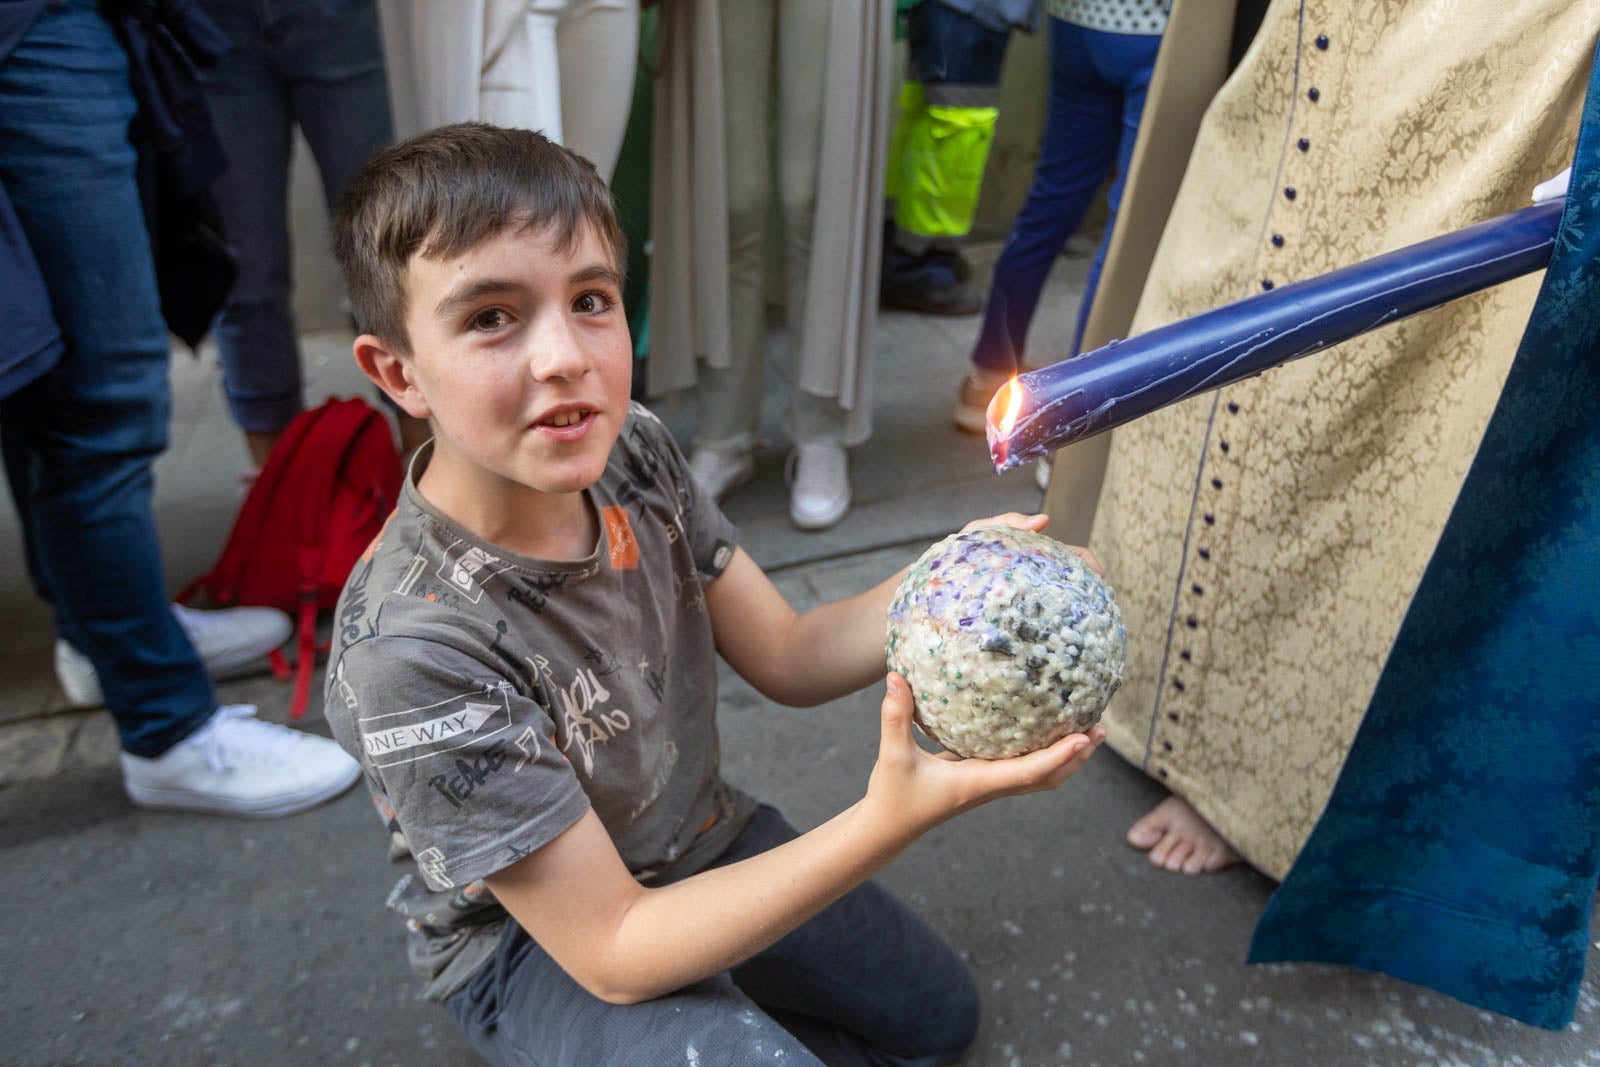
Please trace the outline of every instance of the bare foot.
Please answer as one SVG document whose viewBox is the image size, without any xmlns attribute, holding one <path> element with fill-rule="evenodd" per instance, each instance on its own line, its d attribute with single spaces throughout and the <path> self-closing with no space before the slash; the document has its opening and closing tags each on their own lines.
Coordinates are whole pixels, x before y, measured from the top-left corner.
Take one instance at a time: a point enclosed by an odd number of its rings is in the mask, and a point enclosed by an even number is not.
<svg viewBox="0 0 1600 1067">
<path fill-rule="evenodd" d="M 1242 859 L 1189 804 L 1179 796 L 1170 795 L 1131 826 L 1126 836 L 1130 846 L 1149 853 L 1150 862 L 1167 870 L 1193 876 L 1221 869 Z"/>
</svg>

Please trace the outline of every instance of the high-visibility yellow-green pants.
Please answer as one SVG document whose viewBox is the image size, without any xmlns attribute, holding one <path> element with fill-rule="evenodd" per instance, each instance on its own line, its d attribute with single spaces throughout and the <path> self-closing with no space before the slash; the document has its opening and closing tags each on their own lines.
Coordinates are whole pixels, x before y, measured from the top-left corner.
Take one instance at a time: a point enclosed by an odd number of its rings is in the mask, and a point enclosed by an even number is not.
<svg viewBox="0 0 1600 1067">
<path fill-rule="evenodd" d="M 971 229 L 989 151 L 993 141 L 998 110 L 993 103 L 997 88 L 937 84 L 929 86 L 907 81 L 899 94 L 900 114 L 891 146 L 887 169 L 886 196 L 896 201 L 895 222 L 904 231 L 924 236 L 965 236 Z"/>
</svg>

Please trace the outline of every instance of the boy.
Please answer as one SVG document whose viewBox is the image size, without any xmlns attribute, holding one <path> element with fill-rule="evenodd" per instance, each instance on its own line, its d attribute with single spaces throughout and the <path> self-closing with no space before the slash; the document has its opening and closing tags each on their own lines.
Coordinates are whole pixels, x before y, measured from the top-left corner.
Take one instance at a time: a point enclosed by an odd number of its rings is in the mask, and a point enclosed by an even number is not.
<svg viewBox="0 0 1600 1067">
<path fill-rule="evenodd" d="M 622 242 L 605 185 L 588 163 L 532 132 L 469 124 L 440 128 L 378 153 L 349 184 L 335 223 L 335 247 L 364 329 L 353 348 L 363 370 L 410 415 L 430 419 L 436 438 L 416 456 L 396 515 L 348 581 L 338 612 L 326 707 L 338 741 L 361 759 L 398 849 L 414 856 L 422 879 L 404 878 L 389 902 L 409 919 L 413 962 L 490 1061 L 571 1065 L 693 1063 L 948 1063 L 971 1041 L 977 1022 L 976 990 L 957 954 L 905 907 L 867 879 L 930 827 L 996 796 L 1056 787 L 1081 766 L 1104 735 L 1097 729 L 1014 761 L 945 761 L 924 753 L 911 738 L 912 699 L 902 678 L 889 676 L 878 761 L 863 800 L 805 836 L 719 778 L 714 720 L 717 652 L 763 693 L 785 704 L 817 704 L 868 685 L 882 672 L 886 609 L 896 581 L 798 616 L 736 541 L 736 530 L 692 480 L 666 428 L 629 398 L 632 349 L 620 301 Z"/>
</svg>

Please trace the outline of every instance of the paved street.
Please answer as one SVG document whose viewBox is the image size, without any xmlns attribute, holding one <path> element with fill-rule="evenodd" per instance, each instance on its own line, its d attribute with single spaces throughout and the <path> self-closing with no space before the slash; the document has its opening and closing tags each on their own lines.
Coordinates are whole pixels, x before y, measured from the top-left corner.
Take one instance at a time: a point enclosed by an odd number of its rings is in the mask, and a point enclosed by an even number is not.
<svg viewBox="0 0 1600 1067">
<path fill-rule="evenodd" d="M 442 1009 L 415 999 L 399 924 L 382 906 L 394 878 L 379 823 L 360 789 L 300 817 L 266 823 L 136 811 L 123 798 L 109 719 L 103 712 L 67 712 L 50 670 L 50 620 L 26 586 L 15 519 L 0 504 L 0 602 L 9 634 L 0 647 L 0 898 L 12 902 L 0 942 L 0 1063 L 27 1065 L 466 1065 L 477 1061 Z M 1243 966 L 1249 936 L 1273 884 L 1243 867 L 1193 881 L 1157 870 L 1122 842 L 1124 829 L 1163 794 L 1107 749 L 1059 792 L 993 804 L 943 827 L 911 848 L 881 879 L 916 905 L 970 958 L 985 995 L 984 1025 L 967 1067 L 1100 1064 L 1514 1065 L 1600 1067 L 1600 970 L 1593 958 L 1575 1024 L 1560 1033 L 1534 1029 L 1405 983 L 1353 970 L 1311 965 Z M 822 534 L 798 534 L 787 522 L 780 409 L 782 358 L 776 347 L 758 480 L 726 503 L 750 550 L 798 605 L 847 594 L 894 572 L 931 541 L 975 517 L 1040 504 L 1030 469 L 995 477 L 980 444 L 951 427 L 948 406 L 978 323 L 886 313 L 879 326 L 877 436 L 851 455 L 857 503 L 844 524 Z M 878 689 L 809 711 L 773 708 L 725 672 L 720 709 L 726 776 L 782 808 L 803 829 L 859 798 L 876 753 Z M 220 403 L 214 352 L 174 356 L 174 446 L 159 464 L 158 512 L 174 589 L 210 564 L 233 518 L 245 453 Z M 1062 259 L 1051 282 L 1032 348 L 1040 356 L 1068 339 L 1086 261 Z M 343 334 L 307 338 L 312 398 L 362 391 Z M 259 704 L 265 718 L 285 719 L 288 688 L 268 678 L 224 684 L 224 700 Z M 687 434 L 690 411 L 661 409 L 676 431 Z"/>
</svg>

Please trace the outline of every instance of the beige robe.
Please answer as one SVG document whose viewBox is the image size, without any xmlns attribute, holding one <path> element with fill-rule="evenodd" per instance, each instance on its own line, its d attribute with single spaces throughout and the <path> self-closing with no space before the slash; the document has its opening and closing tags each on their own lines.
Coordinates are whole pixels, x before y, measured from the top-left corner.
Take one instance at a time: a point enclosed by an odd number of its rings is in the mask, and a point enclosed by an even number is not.
<svg viewBox="0 0 1600 1067">
<path fill-rule="evenodd" d="M 1500 391 L 1540 282 L 1538 274 L 1500 285 L 1115 430 L 1091 539 L 1116 589 L 1130 640 L 1126 682 L 1105 717 L 1112 748 L 1192 803 L 1252 864 L 1275 879 L 1285 875 L 1321 811 Z M 1568 166 L 1600 17 L 1600 0 L 1388 0 L 1366 3 L 1274 1 L 1250 50 L 1208 108 L 1129 333 L 1136 334 L 1281 284 L 1310 277 L 1528 205 L 1532 185 Z"/>
<path fill-rule="evenodd" d="M 826 62 L 828 93 L 824 108 L 818 193 L 801 349 L 792 368 L 799 387 L 816 396 L 835 397 L 848 413 L 846 444 L 864 441 L 871 431 L 873 336 L 876 320 L 884 174 L 890 117 L 893 0 L 832 0 Z M 651 342 L 647 370 L 647 394 L 660 398 L 694 386 L 700 358 L 721 369 L 730 366 L 728 292 L 728 234 L 718 4 L 741 0 L 663 0 L 660 19 L 661 65 L 656 92 L 652 189 Z"/>
</svg>

